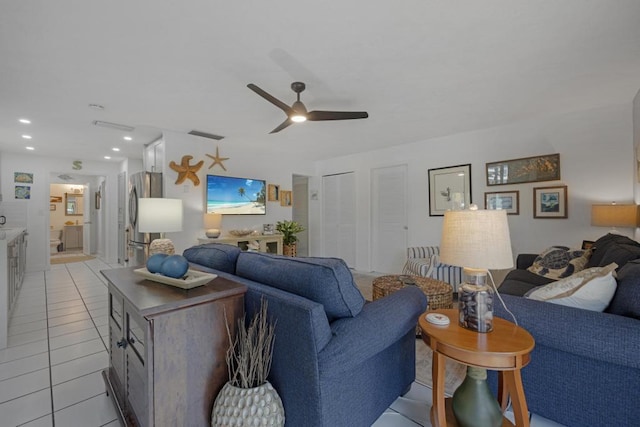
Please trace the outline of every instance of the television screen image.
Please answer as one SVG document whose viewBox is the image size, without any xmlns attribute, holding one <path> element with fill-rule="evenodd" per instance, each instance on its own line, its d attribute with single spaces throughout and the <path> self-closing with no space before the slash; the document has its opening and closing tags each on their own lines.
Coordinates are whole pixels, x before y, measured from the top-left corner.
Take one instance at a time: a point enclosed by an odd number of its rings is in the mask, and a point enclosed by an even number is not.
<svg viewBox="0 0 640 427">
<path fill-rule="evenodd" d="M 262 180 L 234 177 L 214 175 L 207 175 L 206 200 L 207 205 L 206 208 L 207 213 L 223 214 L 228 215 L 262 215 L 266 214 L 266 182 Z"/>
</svg>

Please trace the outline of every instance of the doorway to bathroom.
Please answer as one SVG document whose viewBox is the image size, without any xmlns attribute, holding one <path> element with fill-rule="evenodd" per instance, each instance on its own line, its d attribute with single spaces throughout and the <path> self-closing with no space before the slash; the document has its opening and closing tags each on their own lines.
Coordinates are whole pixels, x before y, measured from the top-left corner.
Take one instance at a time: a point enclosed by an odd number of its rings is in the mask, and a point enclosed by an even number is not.
<svg viewBox="0 0 640 427">
<path fill-rule="evenodd" d="M 105 177 L 101 176 L 61 174 L 52 173 L 50 177 L 49 232 L 49 252 L 51 264 L 82 261 L 93 258 L 104 253 L 103 242 L 101 231 L 104 226 L 102 199 L 104 191 Z"/>
</svg>

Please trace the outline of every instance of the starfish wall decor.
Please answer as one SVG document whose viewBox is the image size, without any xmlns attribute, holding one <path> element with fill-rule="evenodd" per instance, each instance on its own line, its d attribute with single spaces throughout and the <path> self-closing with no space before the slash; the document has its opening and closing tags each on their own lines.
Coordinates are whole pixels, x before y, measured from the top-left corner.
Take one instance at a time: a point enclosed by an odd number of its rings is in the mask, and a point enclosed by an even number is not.
<svg viewBox="0 0 640 427">
<path fill-rule="evenodd" d="M 229 159 L 230 158 L 226 158 L 220 157 L 219 153 L 219 149 L 220 148 L 216 147 L 216 152 L 215 156 L 208 154 L 205 155 L 210 158 L 213 159 L 213 163 L 209 166 L 209 170 L 217 164 L 225 171 L 227 170 L 222 162 Z"/>
<path fill-rule="evenodd" d="M 190 179 L 193 182 L 194 186 L 198 186 L 200 184 L 200 180 L 197 175 L 197 173 L 204 163 L 203 159 L 194 165 L 189 165 L 194 156 L 186 155 L 181 158 L 181 164 L 179 165 L 172 161 L 169 164 L 170 168 L 178 173 L 178 177 L 175 183 L 177 185 L 182 184 L 186 179 Z"/>
</svg>

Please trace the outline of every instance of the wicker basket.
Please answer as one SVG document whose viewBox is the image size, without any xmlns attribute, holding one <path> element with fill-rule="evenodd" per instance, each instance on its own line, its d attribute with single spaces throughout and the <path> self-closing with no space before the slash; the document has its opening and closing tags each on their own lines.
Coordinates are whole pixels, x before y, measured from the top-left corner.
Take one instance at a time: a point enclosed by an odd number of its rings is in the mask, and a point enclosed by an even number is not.
<svg viewBox="0 0 640 427">
<path fill-rule="evenodd" d="M 372 285 L 372 294 L 373 300 L 381 298 L 407 286 L 415 286 L 404 284 L 412 281 L 428 298 L 428 310 L 434 310 L 444 308 L 453 308 L 453 289 L 451 285 L 445 282 L 436 279 L 416 276 L 388 275 L 375 278 Z M 416 329 L 416 335 L 420 335 L 420 330 L 418 326 Z"/>
</svg>

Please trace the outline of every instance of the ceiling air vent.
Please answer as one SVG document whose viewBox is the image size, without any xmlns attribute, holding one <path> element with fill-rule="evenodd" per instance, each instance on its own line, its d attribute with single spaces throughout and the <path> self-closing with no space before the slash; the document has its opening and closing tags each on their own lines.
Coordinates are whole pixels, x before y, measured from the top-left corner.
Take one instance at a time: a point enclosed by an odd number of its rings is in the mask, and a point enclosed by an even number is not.
<svg viewBox="0 0 640 427">
<path fill-rule="evenodd" d="M 125 125 L 116 123 L 95 120 L 91 124 L 98 126 L 103 127 L 120 130 L 128 132 L 132 132 L 135 128 L 130 126 Z"/>
<path fill-rule="evenodd" d="M 193 131 L 188 132 L 188 134 L 202 137 L 215 140 L 221 140 L 225 137 L 209 133 L 199 131 L 195 130 L 191 130 Z"/>
</svg>

